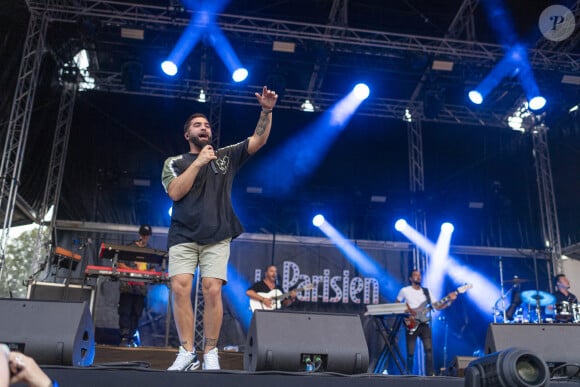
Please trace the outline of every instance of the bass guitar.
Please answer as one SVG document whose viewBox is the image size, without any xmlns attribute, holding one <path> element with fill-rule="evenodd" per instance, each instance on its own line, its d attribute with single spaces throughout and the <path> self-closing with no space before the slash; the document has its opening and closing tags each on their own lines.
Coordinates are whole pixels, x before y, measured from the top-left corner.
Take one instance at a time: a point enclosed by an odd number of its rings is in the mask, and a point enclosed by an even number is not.
<svg viewBox="0 0 580 387">
<path fill-rule="evenodd" d="M 271 299 L 272 303 L 270 307 L 266 306 L 263 302 L 256 300 L 250 298 L 250 309 L 252 312 L 256 310 L 273 310 L 280 309 L 282 305 L 282 301 L 290 295 L 292 291 L 300 292 L 306 290 L 311 290 L 314 286 L 313 284 L 309 284 L 305 286 L 285 293 L 283 293 L 278 289 L 274 289 L 267 293 L 261 292 L 256 293 L 265 298 Z"/>
<path fill-rule="evenodd" d="M 447 296 L 429 306 L 427 301 L 425 301 L 418 307 L 413 309 L 409 307 L 408 308 L 410 315 L 404 319 L 404 323 L 406 327 L 409 334 L 414 333 L 417 329 L 420 323 L 430 321 L 428 316 L 431 309 L 436 309 L 440 306 L 448 302 L 452 294 L 458 295 L 464 293 L 469 289 L 474 286 L 471 284 L 466 284 L 459 287 L 454 291 L 450 293 Z"/>
</svg>

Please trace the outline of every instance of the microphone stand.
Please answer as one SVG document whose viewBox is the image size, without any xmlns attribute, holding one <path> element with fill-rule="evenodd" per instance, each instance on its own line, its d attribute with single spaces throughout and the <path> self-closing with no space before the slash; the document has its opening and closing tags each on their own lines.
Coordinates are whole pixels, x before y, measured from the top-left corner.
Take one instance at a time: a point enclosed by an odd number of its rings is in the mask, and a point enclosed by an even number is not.
<svg viewBox="0 0 580 387">
<path fill-rule="evenodd" d="M 276 296 L 274 298 L 275 305 L 274 310 L 277 310 L 278 308 L 279 295 L 278 294 L 279 289 L 278 286 L 278 278 L 277 274 L 275 280 L 275 284 Z"/>
<path fill-rule="evenodd" d="M 535 253 L 533 258 L 534 266 L 535 283 L 536 287 L 536 307 L 537 323 L 540 324 L 542 323 L 541 310 L 539 288 L 538 270 L 537 267 L 537 258 Z"/>
</svg>

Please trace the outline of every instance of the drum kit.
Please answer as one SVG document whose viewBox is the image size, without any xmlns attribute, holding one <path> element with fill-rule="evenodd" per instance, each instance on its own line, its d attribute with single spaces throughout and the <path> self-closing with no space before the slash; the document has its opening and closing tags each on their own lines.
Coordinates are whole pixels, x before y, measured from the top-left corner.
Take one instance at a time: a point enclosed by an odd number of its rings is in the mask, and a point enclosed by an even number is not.
<svg viewBox="0 0 580 387">
<path fill-rule="evenodd" d="M 503 323 L 580 323 L 580 305 L 577 303 L 571 303 L 566 301 L 556 302 L 556 297 L 549 293 L 538 290 L 531 290 L 521 291 L 520 284 L 531 281 L 526 279 L 522 279 L 515 277 L 514 279 L 503 282 L 513 284 L 512 288 L 506 292 L 504 296 L 497 300 L 494 307 L 494 322 L 498 322 L 497 317 L 503 315 Z M 511 296 L 509 302 L 507 302 L 508 296 Z"/>
</svg>

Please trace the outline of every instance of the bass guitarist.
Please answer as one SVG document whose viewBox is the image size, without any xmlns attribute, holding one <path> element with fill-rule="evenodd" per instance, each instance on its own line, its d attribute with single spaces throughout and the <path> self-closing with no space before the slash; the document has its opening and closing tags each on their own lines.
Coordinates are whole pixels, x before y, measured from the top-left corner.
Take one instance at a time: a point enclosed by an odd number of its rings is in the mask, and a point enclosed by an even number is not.
<svg viewBox="0 0 580 387">
<path fill-rule="evenodd" d="M 294 290 L 290 292 L 288 297 L 281 300 L 274 299 L 267 295 L 269 293 L 283 293 L 281 286 L 277 284 L 277 269 L 275 265 L 271 265 L 266 268 L 264 279 L 261 281 L 257 282 L 246 291 L 246 295 L 251 299 L 257 301 L 261 307 L 258 307 L 261 309 L 274 310 L 280 307 L 286 308 L 296 301 L 296 291 Z M 271 292 L 277 289 L 280 292 Z"/>
<path fill-rule="evenodd" d="M 425 367 L 426 375 L 430 376 L 434 375 L 432 339 L 432 333 L 430 323 L 430 313 L 432 309 L 439 310 L 447 308 L 458 297 L 456 292 L 451 293 L 442 300 L 438 302 L 433 302 L 433 296 L 430 290 L 421 286 L 422 279 L 421 274 L 418 270 L 413 270 L 409 279 L 411 284 L 401 289 L 398 294 L 397 301 L 406 303 L 409 309 L 410 317 L 404 322 L 407 327 L 406 338 L 407 353 L 406 364 L 408 374 L 412 374 L 415 348 L 418 336 L 422 341 L 425 354 Z"/>
</svg>

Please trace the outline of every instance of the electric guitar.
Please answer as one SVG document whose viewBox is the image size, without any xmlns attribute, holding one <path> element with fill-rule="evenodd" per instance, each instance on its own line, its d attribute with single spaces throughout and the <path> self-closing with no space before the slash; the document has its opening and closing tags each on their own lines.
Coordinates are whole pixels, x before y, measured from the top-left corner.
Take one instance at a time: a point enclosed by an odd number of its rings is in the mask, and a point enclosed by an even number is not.
<svg viewBox="0 0 580 387">
<path fill-rule="evenodd" d="M 450 293 L 439 301 L 435 302 L 430 306 L 427 304 L 427 300 L 422 303 L 419 307 L 415 308 L 411 308 L 407 305 L 409 310 L 410 316 L 404 319 L 404 323 L 407 329 L 409 334 L 414 333 L 417 329 L 420 323 L 429 321 L 428 314 L 432 308 L 436 309 L 440 306 L 448 302 L 452 294 L 460 294 L 464 293 L 469 289 L 474 286 L 471 284 L 466 284 L 459 287 L 454 291 Z"/>
<path fill-rule="evenodd" d="M 310 290 L 314 288 L 314 284 L 309 284 L 305 286 L 285 293 L 283 293 L 278 289 L 272 289 L 269 293 L 259 292 L 257 294 L 265 298 L 271 299 L 272 303 L 270 307 L 266 306 L 263 302 L 256 300 L 250 298 L 250 309 L 252 312 L 256 310 L 271 310 L 280 309 L 282 305 L 282 301 L 290 295 L 292 291 L 300 292 L 306 290 Z"/>
</svg>

